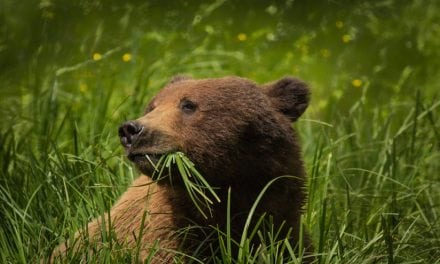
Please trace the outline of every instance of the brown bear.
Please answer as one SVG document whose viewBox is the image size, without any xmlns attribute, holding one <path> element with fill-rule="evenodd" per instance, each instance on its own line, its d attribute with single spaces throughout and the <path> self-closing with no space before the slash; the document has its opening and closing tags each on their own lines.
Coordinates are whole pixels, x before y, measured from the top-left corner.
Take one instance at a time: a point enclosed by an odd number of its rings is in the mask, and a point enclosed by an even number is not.
<svg viewBox="0 0 440 264">
<path fill-rule="evenodd" d="M 309 100 L 309 89 L 305 83 L 295 78 L 287 77 L 269 84 L 259 85 L 247 79 L 235 77 L 204 79 L 194 79 L 178 76 L 169 83 L 153 98 L 140 118 L 126 122 L 119 127 L 119 135 L 128 157 L 142 173 L 133 183 L 112 208 L 108 216 L 118 242 L 130 248 L 140 247 L 139 260 L 149 259 L 156 263 L 172 262 L 179 250 L 191 255 L 197 250 L 202 257 L 205 249 L 201 249 L 201 244 L 207 244 L 211 250 L 217 246 L 218 238 L 207 239 L 209 226 L 226 231 L 228 190 L 230 189 L 230 226 L 232 238 L 239 242 L 250 209 L 263 188 L 272 180 L 280 176 L 293 176 L 278 179 L 265 192 L 255 211 L 256 220 L 262 215 L 270 216 L 275 229 L 280 228 L 280 236 L 289 236 L 293 248 L 298 241 L 300 229 L 300 217 L 306 197 L 304 188 L 305 174 L 297 137 L 291 123 L 299 118 L 307 108 Z M 216 191 L 221 201 L 212 205 L 212 215 L 206 219 L 195 207 L 176 173 L 172 173 L 172 182 L 166 178 L 156 181 L 150 179 L 161 156 L 176 151 L 183 152 L 195 165 L 197 169 Z M 101 217 L 88 224 L 87 237 L 98 241 L 102 227 Z M 308 235 L 303 233 L 303 244 L 307 252 L 311 252 L 312 246 Z M 182 238 L 181 229 L 197 225 L 193 234 Z M 67 246 L 63 245 L 55 251 L 59 254 L 65 252 Z"/>
</svg>

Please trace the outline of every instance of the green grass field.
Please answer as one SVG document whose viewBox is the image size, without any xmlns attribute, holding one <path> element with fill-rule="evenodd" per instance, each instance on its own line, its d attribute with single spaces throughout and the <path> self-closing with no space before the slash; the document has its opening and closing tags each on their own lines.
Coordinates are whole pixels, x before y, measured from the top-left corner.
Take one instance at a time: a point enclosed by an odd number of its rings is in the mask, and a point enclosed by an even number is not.
<svg viewBox="0 0 440 264">
<path fill-rule="evenodd" d="M 24 1 L 0 0 L 0 263 L 36 263 L 47 258 L 53 248 L 95 217 L 103 215 L 138 174 L 125 157 L 116 132 L 119 124 L 140 115 L 149 99 L 175 74 L 184 73 L 198 78 L 238 75 L 263 83 L 288 75 L 296 76 L 311 84 L 313 94 L 310 109 L 295 125 L 300 135 L 309 179 L 309 199 L 303 219 L 313 237 L 318 263 L 440 263 L 440 81 L 440 2 L 427 0 L 333 1 L 246 1 L 236 2 L 220 0 L 200 2 L 174 1 L 166 5 L 161 1 L 68 1 L 60 0 Z M 256 255 L 218 259 L 216 263 L 299 263 L 297 259 L 281 260 L 276 247 L 270 247 Z M 108 249 L 91 259 L 88 263 L 134 263 L 135 252 L 123 252 L 109 242 Z"/>
</svg>

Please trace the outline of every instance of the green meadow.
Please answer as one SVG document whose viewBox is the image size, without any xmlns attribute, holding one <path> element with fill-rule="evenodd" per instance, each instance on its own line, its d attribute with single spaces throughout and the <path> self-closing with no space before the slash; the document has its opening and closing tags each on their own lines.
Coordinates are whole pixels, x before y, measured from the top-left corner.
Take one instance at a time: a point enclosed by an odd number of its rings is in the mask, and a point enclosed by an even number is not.
<svg viewBox="0 0 440 264">
<path fill-rule="evenodd" d="M 150 98 L 176 74 L 187 74 L 197 78 L 239 75 L 263 84 L 288 75 L 295 76 L 311 84 L 312 99 L 306 114 L 294 125 L 299 133 L 308 175 L 308 200 L 302 220 L 313 238 L 317 263 L 440 263 L 440 2 L 427 0 L 329 1 L 225 1 L 135 1 L 0 0 L 0 263 L 46 263 L 52 250 L 91 220 L 104 214 L 138 174 L 124 155 L 118 136 L 118 127 L 123 121 L 140 117 Z M 260 250 L 230 256 L 222 251 L 223 257 L 211 260 L 216 263 L 301 263 L 301 258 L 279 253 L 290 248 L 274 244 Z M 108 238 L 103 250 L 89 259 L 88 263 L 135 263 L 136 252 L 123 251 Z M 80 263 L 78 257 L 73 254 L 66 258 L 65 263 Z M 195 255 L 186 262 L 200 263 Z"/>
</svg>

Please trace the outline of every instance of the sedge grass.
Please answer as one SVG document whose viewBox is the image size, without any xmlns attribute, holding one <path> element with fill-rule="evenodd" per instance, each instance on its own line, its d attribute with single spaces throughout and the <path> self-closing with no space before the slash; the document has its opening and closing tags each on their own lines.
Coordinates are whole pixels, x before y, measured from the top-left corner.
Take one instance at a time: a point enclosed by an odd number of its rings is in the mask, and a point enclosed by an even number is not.
<svg viewBox="0 0 440 264">
<path fill-rule="evenodd" d="M 163 155 L 155 165 L 148 155 L 145 155 L 155 170 L 152 176 L 153 179 L 158 180 L 163 178 L 167 175 L 171 183 L 175 175 L 171 175 L 172 170 L 172 166 L 176 166 L 180 177 L 184 185 L 189 197 L 195 206 L 204 218 L 208 218 L 208 214 L 212 217 L 212 206 L 214 202 L 221 202 L 214 189 L 197 170 L 193 162 L 182 152 L 174 152 Z"/>
<path fill-rule="evenodd" d="M 359 102 L 352 112 L 350 118 L 341 117 L 332 121 L 332 127 L 318 122 L 299 121 L 298 125 L 303 144 L 309 179 L 308 189 L 309 197 L 304 222 L 310 231 L 320 263 L 439 263 L 440 233 L 438 204 L 439 170 L 438 112 L 440 105 L 439 101 L 425 100 L 422 91 L 418 99 L 406 102 L 404 114 L 397 109 L 390 109 L 390 115 L 384 120 L 378 119 L 380 109 L 365 110 L 365 103 Z M 36 262 L 47 257 L 51 250 L 62 241 L 73 237 L 75 231 L 84 227 L 92 217 L 106 212 L 136 174 L 122 155 L 112 151 L 118 147 L 114 139 L 117 135 L 108 124 L 88 122 L 78 126 L 62 113 L 56 112 L 46 115 L 47 107 L 37 107 L 33 114 L 41 118 L 55 118 L 54 122 L 38 122 L 27 128 L 1 130 L 0 142 L 2 176 L 0 188 L 1 225 L 0 240 L 0 262 L 5 263 L 19 263 Z M 262 249 L 250 248 L 247 239 L 243 239 L 241 256 L 232 255 L 229 248 L 239 245 L 241 241 L 233 241 L 227 231 L 222 230 L 216 233 L 223 242 L 221 257 L 212 262 L 239 263 L 243 260 L 254 262 L 278 258 L 278 250 L 292 252 L 286 262 L 299 263 L 293 245 L 268 242 Z M 106 235 L 104 241 L 108 246 L 95 255 L 89 255 L 89 263 L 116 262 L 130 262 L 128 255 L 136 256 L 136 249 L 132 252 L 110 242 L 112 235 Z M 193 172 L 188 168 L 191 173 L 190 180 L 204 195 L 195 190 L 196 202 L 207 197 L 214 203 L 215 198 L 202 183 L 193 182 Z M 81 253 L 70 252 L 66 262 L 77 260 Z M 203 212 L 209 217 L 208 203 L 198 203 Z M 160 168 L 167 171 L 173 163 L 170 157 Z M 250 230 L 246 236 L 263 236 L 261 232 Z M 104 130 L 91 138 L 90 132 Z M 91 111 L 91 118 L 103 114 Z M 120 107 L 128 109 L 128 101 Z M 47 100 L 40 100 L 39 104 L 46 104 Z M 277 232 L 268 231 L 269 236 Z M 65 131 L 51 133 L 46 131 Z M 112 102 L 105 107 L 111 108 Z M 112 231 L 102 230 L 108 234 Z"/>
</svg>

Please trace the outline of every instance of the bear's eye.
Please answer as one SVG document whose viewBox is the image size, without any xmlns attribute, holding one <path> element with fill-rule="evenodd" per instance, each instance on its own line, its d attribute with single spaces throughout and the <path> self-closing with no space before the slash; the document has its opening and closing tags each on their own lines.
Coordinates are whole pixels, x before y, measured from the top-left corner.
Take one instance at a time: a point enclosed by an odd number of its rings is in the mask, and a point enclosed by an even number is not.
<svg viewBox="0 0 440 264">
<path fill-rule="evenodd" d="M 180 103 L 180 109 L 184 112 L 189 114 L 190 113 L 194 113 L 197 108 L 197 104 L 187 99 L 183 99 Z"/>
</svg>

